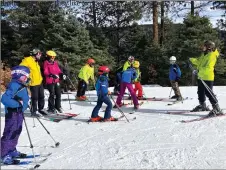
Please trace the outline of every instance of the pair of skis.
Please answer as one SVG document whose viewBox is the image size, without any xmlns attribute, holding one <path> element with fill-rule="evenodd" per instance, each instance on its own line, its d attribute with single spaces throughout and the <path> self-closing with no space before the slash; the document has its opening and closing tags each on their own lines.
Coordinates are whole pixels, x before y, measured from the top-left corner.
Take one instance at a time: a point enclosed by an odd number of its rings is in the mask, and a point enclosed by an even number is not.
<svg viewBox="0 0 226 170">
<path fill-rule="evenodd" d="M 4 164 L 1 164 L 1 166 L 5 166 L 18 165 L 26 165 L 38 163 L 39 164 L 45 162 L 52 153 L 49 153 L 45 154 L 37 154 L 36 153 L 35 158 L 39 157 L 37 158 L 42 158 L 38 160 L 35 161 L 37 162 L 35 162 L 32 160 L 22 160 L 25 159 L 30 159 L 34 158 L 34 156 L 31 154 L 24 156 L 26 157 L 18 158 L 14 159 L 12 164 L 8 165 Z M 35 167 L 34 168 L 35 170 Z"/>
<path fill-rule="evenodd" d="M 226 116 L 226 113 L 223 114 L 214 116 L 210 116 L 208 115 L 202 116 L 198 118 L 187 120 L 181 120 L 180 122 L 184 123 L 188 123 L 198 121 L 200 121 L 213 118 L 222 117 Z M 195 112 L 184 111 L 186 112 L 182 111 L 184 112 L 165 112 L 168 114 L 184 114 L 193 113 Z"/>
<path fill-rule="evenodd" d="M 70 113 L 60 113 L 52 114 L 48 113 L 48 114 L 42 116 L 41 118 L 47 120 L 54 122 L 59 122 L 65 119 L 70 119 L 70 118 L 78 116 L 80 114 Z"/>
</svg>

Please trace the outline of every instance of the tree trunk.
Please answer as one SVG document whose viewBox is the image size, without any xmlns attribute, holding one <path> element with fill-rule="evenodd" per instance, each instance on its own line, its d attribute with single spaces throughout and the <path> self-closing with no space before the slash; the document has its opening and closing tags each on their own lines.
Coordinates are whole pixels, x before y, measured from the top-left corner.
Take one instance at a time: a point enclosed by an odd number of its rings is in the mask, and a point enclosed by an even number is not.
<svg viewBox="0 0 226 170">
<path fill-rule="evenodd" d="M 194 1 L 191 1 L 191 15 L 194 16 L 194 7 L 195 9 L 194 5 Z"/>
<path fill-rule="evenodd" d="M 92 5 L 93 19 L 93 26 L 96 27 L 97 27 L 97 23 L 96 14 L 96 5 L 95 1 L 92 1 Z"/>
<path fill-rule="evenodd" d="M 160 28 L 161 30 L 160 43 L 161 47 L 163 45 L 164 37 L 164 13 L 165 15 L 164 6 L 164 1 L 161 1 L 161 24 Z"/>
<path fill-rule="evenodd" d="M 158 35 L 158 2 L 157 1 L 153 1 L 153 42 L 156 44 L 158 44 L 158 38 L 159 40 Z"/>
<path fill-rule="evenodd" d="M 118 55 L 117 62 L 117 63 L 119 67 L 120 55 L 120 39 L 119 35 L 120 23 L 120 13 L 121 15 L 120 8 L 121 10 L 120 2 L 119 1 L 115 2 L 117 3 L 117 11 L 116 9 L 117 13 L 117 57 Z"/>
</svg>

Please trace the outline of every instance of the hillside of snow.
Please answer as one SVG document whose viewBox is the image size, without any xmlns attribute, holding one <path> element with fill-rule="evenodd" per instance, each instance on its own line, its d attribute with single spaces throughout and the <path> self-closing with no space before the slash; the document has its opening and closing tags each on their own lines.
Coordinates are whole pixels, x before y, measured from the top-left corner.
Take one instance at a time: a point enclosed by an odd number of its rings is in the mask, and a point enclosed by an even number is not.
<svg viewBox="0 0 226 170">
<path fill-rule="evenodd" d="M 222 169 L 226 168 L 226 117 L 220 117 L 189 123 L 181 123 L 180 120 L 187 120 L 197 118 L 209 112 L 180 114 L 174 115 L 166 114 L 167 111 L 176 111 L 191 110 L 198 104 L 197 93 L 197 87 L 180 87 L 183 97 L 189 97 L 189 99 L 171 106 L 166 105 L 171 102 L 161 101 L 146 101 L 135 114 L 127 114 L 132 110 L 132 106 L 121 107 L 130 122 L 128 123 L 125 118 L 115 122 L 93 123 L 88 124 L 87 122 L 96 103 L 83 102 L 75 101 L 75 94 L 70 94 L 71 104 L 72 109 L 70 110 L 67 93 L 62 95 L 62 106 L 65 112 L 77 113 L 81 114 L 76 117 L 57 123 L 40 119 L 57 142 L 60 142 L 60 147 L 54 148 L 54 142 L 37 120 L 30 117 L 27 110 L 25 114 L 34 149 L 35 154 L 43 154 L 52 153 L 45 162 L 41 164 L 40 169 Z M 144 86 L 144 92 L 147 97 L 169 97 L 171 87 L 158 87 Z M 23 130 L 18 143 L 17 149 L 23 153 L 32 154 L 25 126 L 23 126 Z M 215 86 L 214 91 L 217 96 L 221 108 L 225 110 L 226 86 Z M 33 166 L 29 165 L 6 166 L 0 167 L 3 169 L 24 169 Z M 1 104 L 1 135 L 3 131 L 5 118 L 3 106 Z M 91 100 L 96 100 L 96 95 L 95 91 L 85 92 Z M 112 109 L 112 116 L 118 117 L 122 114 L 116 109 Z M 48 91 L 45 97 L 46 107 L 48 106 Z M 207 105 L 211 106 L 207 97 Z M 99 115 L 103 116 L 102 108 Z M 125 104 L 131 101 L 125 100 Z M 103 104 L 103 108 L 107 107 Z M 133 120 L 134 116 L 137 119 Z M 38 160 L 43 158 L 36 158 Z"/>
</svg>

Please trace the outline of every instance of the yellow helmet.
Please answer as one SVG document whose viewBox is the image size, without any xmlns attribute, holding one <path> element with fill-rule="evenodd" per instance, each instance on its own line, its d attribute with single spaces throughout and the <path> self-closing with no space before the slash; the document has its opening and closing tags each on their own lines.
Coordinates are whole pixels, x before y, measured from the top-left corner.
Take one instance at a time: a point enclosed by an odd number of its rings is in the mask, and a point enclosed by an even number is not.
<svg viewBox="0 0 226 170">
<path fill-rule="evenodd" d="M 134 61 L 133 66 L 135 68 L 139 68 L 140 64 L 139 61 Z"/>
<path fill-rule="evenodd" d="M 46 52 L 46 54 L 47 56 L 55 58 L 56 57 L 56 53 L 54 51 L 50 50 Z"/>
</svg>

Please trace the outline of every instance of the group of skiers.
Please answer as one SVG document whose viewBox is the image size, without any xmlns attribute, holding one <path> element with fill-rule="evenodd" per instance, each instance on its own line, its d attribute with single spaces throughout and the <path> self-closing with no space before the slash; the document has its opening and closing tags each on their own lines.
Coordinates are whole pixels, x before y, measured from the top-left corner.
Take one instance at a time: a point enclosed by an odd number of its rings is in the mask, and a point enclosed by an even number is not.
<svg viewBox="0 0 226 170">
<path fill-rule="evenodd" d="M 16 150 L 16 146 L 22 129 L 22 125 L 24 118 L 23 112 L 29 107 L 29 97 L 27 87 L 30 86 L 31 96 L 31 103 L 30 110 L 32 116 L 38 116 L 37 111 L 42 114 L 45 114 L 44 107 L 44 90 L 42 82 L 43 78 L 41 72 L 38 62 L 41 56 L 41 50 L 35 49 L 30 52 L 30 56 L 24 58 L 19 66 L 13 67 L 11 73 L 12 79 L 2 97 L 1 101 L 5 107 L 5 126 L 2 138 L 1 139 L 1 161 L 5 164 L 15 164 L 14 159 L 25 155 Z M 111 116 L 112 103 L 109 97 L 111 93 L 108 89 L 108 75 L 110 71 L 109 66 L 100 66 L 98 69 L 98 78 L 95 82 L 94 73 L 94 59 L 89 58 L 86 63 L 81 69 L 78 76 L 79 80 L 76 99 L 81 100 L 86 100 L 85 92 L 89 84 L 89 78 L 95 83 L 95 88 L 97 92 L 98 99 L 97 104 L 94 108 L 91 115 L 90 121 L 94 122 L 99 121 L 116 121 L 117 119 Z M 203 48 L 203 54 L 198 58 L 189 58 L 190 62 L 189 66 L 192 67 L 191 63 L 197 67 L 192 73 L 198 75 L 198 93 L 199 105 L 191 111 L 205 111 L 210 110 L 206 107 L 205 100 L 207 95 L 212 105 L 213 109 L 209 112 L 209 116 L 215 116 L 223 113 L 219 106 L 218 102 L 212 91 L 214 79 L 214 68 L 217 58 L 219 55 L 214 43 L 211 41 L 205 41 Z M 124 65 L 122 70 L 117 74 L 117 78 L 120 83 L 120 90 L 114 107 L 122 107 L 122 98 L 127 88 L 132 98 L 135 110 L 139 109 L 139 105 L 138 100 L 144 99 L 142 86 L 140 82 L 141 80 L 140 63 L 132 56 L 130 56 Z M 62 112 L 61 104 L 60 77 L 67 78 L 63 73 L 55 59 L 57 55 L 54 51 L 50 50 L 46 52 L 46 59 L 43 65 L 43 69 L 46 86 L 50 94 L 48 101 L 48 112 L 52 113 L 56 110 Z M 179 67 L 176 63 L 176 57 L 172 56 L 170 60 L 169 78 L 175 94 L 172 98 L 174 98 L 179 101 L 183 99 L 179 89 L 178 82 L 181 77 L 181 72 Z M 98 113 L 103 103 L 107 105 L 103 119 Z M 135 88 L 132 87 L 134 83 Z"/>
</svg>

